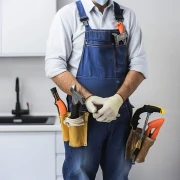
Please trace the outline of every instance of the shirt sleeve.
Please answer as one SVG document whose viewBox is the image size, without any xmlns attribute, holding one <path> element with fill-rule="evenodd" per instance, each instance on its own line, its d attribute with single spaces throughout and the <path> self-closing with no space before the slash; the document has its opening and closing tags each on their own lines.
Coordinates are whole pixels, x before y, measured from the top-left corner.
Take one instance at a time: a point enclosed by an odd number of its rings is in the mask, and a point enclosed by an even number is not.
<svg viewBox="0 0 180 180">
<path fill-rule="evenodd" d="M 60 9 L 55 16 L 52 23 L 50 28 L 49 35 L 47 42 L 46 48 L 45 67 L 45 72 L 47 77 L 50 78 L 51 78 L 66 71 L 67 71 L 67 61 L 69 58 L 71 54 L 72 50 L 72 30 L 69 24 L 66 20 L 65 18 L 66 16 L 63 9 Z"/>
<path fill-rule="evenodd" d="M 148 76 L 148 67 L 147 63 L 146 54 L 143 43 L 142 36 L 142 32 L 140 27 L 137 21 L 135 14 L 132 11 L 131 13 L 130 30 L 129 38 L 129 42 L 128 55 L 130 63 L 129 68 L 130 70 L 134 70 L 138 72 L 141 72 L 144 76 L 146 79 Z"/>
</svg>

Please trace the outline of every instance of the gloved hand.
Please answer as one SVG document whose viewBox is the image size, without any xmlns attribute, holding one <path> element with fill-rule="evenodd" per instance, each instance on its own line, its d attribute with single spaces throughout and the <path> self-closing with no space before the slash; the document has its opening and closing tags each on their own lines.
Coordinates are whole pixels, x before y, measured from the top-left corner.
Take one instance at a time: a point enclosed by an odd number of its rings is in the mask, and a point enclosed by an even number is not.
<svg viewBox="0 0 180 180">
<path fill-rule="evenodd" d="M 116 120 L 116 118 L 120 116 L 118 113 L 118 112 L 120 108 L 123 103 L 123 99 L 122 98 L 119 94 L 115 94 L 115 95 L 108 98 L 103 98 L 105 99 L 101 102 L 103 103 L 103 107 L 99 110 L 98 111 L 98 112 L 93 113 L 93 116 L 97 121 L 102 122 L 111 122 L 112 120 Z"/>
<path fill-rule="evenodd" d="M 96 105 L 103 105 L 105 101 L 105 98 L 102 98 L 97 96 L 91 95 L 93 96 L 88 97 L 85 102 L 85 104 L 87 108 L 90 113 L 94 113 L 97 112 L 97 108 Z"/>
</svg>

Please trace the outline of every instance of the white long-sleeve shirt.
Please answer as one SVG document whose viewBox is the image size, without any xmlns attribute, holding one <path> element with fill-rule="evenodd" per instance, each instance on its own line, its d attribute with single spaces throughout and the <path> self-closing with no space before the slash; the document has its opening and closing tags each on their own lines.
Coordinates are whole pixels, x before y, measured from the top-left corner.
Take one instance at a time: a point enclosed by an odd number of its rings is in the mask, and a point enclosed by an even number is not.
<svg viewBox="0 0 180 180">
<path fill-rule="evenodd" d="M 75 2 L 74 2 L 65 6 L 58 11 L 54 18 L 50 29 L 46 52 L 45 65 L 46 76 L 51 78 L 64 72 L 68 70 L 75 76 L 76 76 L 80 61 L 83 49 L 85 34 L 85 27 L 79 18 L 79 13 Z M 130 61 L 129 69 L 134 70 L 143 74 L 147 78 L 148 73 L 147 70 L 147 66 L 146 53 L 145 53 L 142 41 L 142 33 L 139 25 L 137 21 L 134 13 L 129 9 L 123 6 L 120 7 L 124 9 L 124 23 L 127 32 L 129 36 L 128 56 L 128 60 Z M 109 5 L 107 6 L 102 14 L 94 4 L 91 0 L 81 0 L 84 7 L 86 13 L 89 18 L 89 24 L 92 29 L 115 29 L 116 22 L 114 14 L 114 7 L 113 0 L 110 0 Z"/>
</svg>

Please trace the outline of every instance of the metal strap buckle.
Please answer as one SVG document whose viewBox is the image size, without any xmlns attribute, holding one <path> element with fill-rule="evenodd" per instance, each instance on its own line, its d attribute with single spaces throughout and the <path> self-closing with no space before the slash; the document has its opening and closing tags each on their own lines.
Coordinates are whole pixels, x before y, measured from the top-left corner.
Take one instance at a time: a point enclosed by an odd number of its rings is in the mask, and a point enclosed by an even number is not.
<svg viewBox="0 0 180 180">
<path fill-rule="evenodd" d="M 87 21 L 83 21 L 84 26 L 88 26 L 89 25 L 88 20 Z"/>
<path fill-rule="evenodd" d="M 86 16 L 83 17 L 82 18 L 81 16 L 80 21 L 83 22 L 84 26 L 88 26 L 89 25 L 88 20 L 89 22 L 89 18 Z"/>
</svg>

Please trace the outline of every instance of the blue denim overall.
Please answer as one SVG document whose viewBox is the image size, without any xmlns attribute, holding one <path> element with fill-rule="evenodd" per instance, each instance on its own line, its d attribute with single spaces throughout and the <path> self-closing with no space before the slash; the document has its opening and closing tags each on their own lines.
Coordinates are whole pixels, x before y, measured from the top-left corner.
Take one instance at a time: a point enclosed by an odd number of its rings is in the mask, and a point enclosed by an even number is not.
<svg viewBox="0 0 180 180">
<path fill-rule="evenodd" d="M 108 123 L 98 122 L 90 115 L 88 123 L 88 146 L 86 147 L 74 148 L 69 146 L 68 142 L 65 142 L 65 160 L 63 166 L 63 174 L 64 180 L 95 180 L 95 178 L 99 165 L 101 165 L 104 180 L 128 180 L 128 175 L 131 168 L 131 160 L 125 160 L 125 145 L 130 132 L 130 121 L 132 114 L 132 107 L 127 99 L 123 104 L 119 111 L 121 116 L 115 121 Z M 119 34 L 119 30 L 116 29 L 112 30 L 103 30 L 93 29 L 89 26 L 88 19 L 81 1 L 76 2 L 80 17 L 80 19 L 86 28 L 84 46 L 82 56 L 76 78 L 88 91 L 97 96 L 104 97 L 112 96 L 116 93 L 123 83 L 128 72 L 129 63 L 127 57 L 127 46 L 123 42 L 115 43 L 113 33 Z M 114 2 L 115 19 L 123 19 L 122 12 L 119 5 Z M 71 108 L 71 98 L 69 95 L 67 98 L 69 109 Z M 85 110 L 83 105 L 81 110 Z"/>
</svg>

